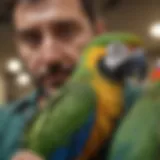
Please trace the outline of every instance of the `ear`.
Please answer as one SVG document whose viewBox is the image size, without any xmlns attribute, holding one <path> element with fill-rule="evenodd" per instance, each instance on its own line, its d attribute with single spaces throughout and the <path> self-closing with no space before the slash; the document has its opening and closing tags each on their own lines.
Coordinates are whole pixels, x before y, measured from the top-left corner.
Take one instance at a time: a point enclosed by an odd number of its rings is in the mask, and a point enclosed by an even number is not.
<svg viewBox="0 0 160 160">
<path fill-rule="evenodd" d="M 105 23 L 103 19 L 101 18 L 97 18 L 95 26 L 97 36 L 98 35 L 100 35 L 107 31 Z"/>
</svg>

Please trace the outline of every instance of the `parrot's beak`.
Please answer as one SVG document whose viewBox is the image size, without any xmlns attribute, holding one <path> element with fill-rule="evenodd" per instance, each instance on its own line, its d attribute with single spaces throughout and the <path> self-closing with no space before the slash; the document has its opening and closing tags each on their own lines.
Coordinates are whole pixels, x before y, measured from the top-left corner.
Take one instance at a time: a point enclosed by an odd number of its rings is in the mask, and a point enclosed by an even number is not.
<svg viewBox="0 0 160 160">
<path fill-rule="evenodd" d="M 128 75 L 129 77 L 134 76 L 140 81 L 144 80 L 146 77 L 148 73 L 148 66 L 146 58 L 143 56 L 136 56 L 132 59 L 131 57 L 130 63 L 131 67 L 130 69 L 130 73 L 128 73 Z"/>
<path fill-rule="evenodd" d="M 110 68 L 107 64 L 106 66 L 105 56 L 103 59 L 102 58 L 99 64 L 99 68 L 103 74 L 110 77 L 114 80 L 119 81 L 123 81 L 123 82 L 127 80 L 127 79 L 131 77 L 135 77 L 138 81 L 144 80 L 147 74 L 147 63 L 145 57 L 139 56 L 133 55 L 135 56 L 130 56 L 119 64 L 119 65 L 114 68 Z"/>
<path fill-rule="evenodd" d="M 120 42 L 114 42 L 116 43 L 112 43 L 107 46 L 107 52 L 108 54 L 104 56 L 99 64 L 100 69 L 103 73 L 107 75 L 113 79 L 120 81 L 124 81 L 129 78 L 134 76 L 138 78 L 139 80 L 144 79 L 147 73 L 147 65 L 145 56 L 143 48 L 136 48 L 132 51 L 124 44 Z"/>
<path fill-rule="evenodd" d="M 125 80 L 126 79 L 131 78 L 129 77 L 133 77 L 135 78 L 139 81 L 140 81 L 144 80 L 147 75 L 147 72 L 148 68 L 147 63 L 145 58 L 140 56 L 132 56 L 122 63 L 115 71 L 115 74 L 120 75 L 118 76 Z"/>
</svg>

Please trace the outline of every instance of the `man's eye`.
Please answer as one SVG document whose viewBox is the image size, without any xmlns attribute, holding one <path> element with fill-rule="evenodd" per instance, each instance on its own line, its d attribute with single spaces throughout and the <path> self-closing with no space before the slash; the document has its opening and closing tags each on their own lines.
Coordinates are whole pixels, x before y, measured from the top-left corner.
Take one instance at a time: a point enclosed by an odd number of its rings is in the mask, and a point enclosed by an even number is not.
<svg viewBox="0 0 160 160">
<path fill-rule="evenodd" d="M 65 22 L 66 23 L 61 23 L 57 24 L 54 28 L 54 32 L 57 37 L 58 38 L 62 40 L 70 40 L 76 35 L 78 31 L 78 27 L 74 24 L 73 23 Z"/>
<path fill-rule="evenodd" d="M 28 31 L 30 32 L 25 32 L 21 34 L 20 39 L 21 40 L 25 43 L 31 45 L 35 45 L 33 46 L 38 45 L 39 45 L 41 41 L 41 33 L 37 32 Z"/>
</svg>

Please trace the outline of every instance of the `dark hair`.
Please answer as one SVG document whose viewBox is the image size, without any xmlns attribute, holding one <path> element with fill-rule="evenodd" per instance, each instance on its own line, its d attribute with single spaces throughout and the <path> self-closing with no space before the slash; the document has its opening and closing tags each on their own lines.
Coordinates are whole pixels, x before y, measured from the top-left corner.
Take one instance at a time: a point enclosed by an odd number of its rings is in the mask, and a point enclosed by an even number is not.
<svg viewBox="0 0 160 160">
<path fill-rule="evenodd" d="M 94 8 L 94 0 L 80 0 L 80 2 L 83 8 L 86 13 L 86 14 L 91 22 L 92 22 L 93 24 L 96 19 L 96 14 Z M 8 5 L 10 9 L 8 9 L 12 12 L 18 3 L 24 2 L 26 1 L 34 3 L 38 2 L 40 0 L 9 0 L 9 1 Z"/>
<path fill-rule="evenodd" d="M 95 5 L 94 0 L 81 0 L 82 5 L 88 17 L 91 22 L 95 22 L 96 18 L 95 8 L 94 7 Z"/>
</svg>

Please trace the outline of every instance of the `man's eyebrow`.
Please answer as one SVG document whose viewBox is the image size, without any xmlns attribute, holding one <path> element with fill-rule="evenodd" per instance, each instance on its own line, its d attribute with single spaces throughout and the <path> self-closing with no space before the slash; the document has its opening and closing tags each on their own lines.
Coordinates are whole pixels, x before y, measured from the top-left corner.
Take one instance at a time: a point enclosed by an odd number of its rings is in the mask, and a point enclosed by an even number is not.
<svg viewBox="0 0 160 160">
<path fill-rule="evenodd" d="M 58 18 L 51 22 L 54 23 L 75 23 L 75 19 L 74 19 L 70 17 L 65 18 L 67 17 L 62 17 Z"/>
<path fill-rule="evenodd" d="M 77 21 L 70 19 L 66 20 L 68 19 L 62 19 L 60 20 L 56 20 L 53 22 L 52 23 L 53 27 L 55 24 L 62 25 L 71 25 L 72 26 L 73 25 L 77 27 L 79 27 L 79 23 Z"/>
<path fill-rule="evenodd" d="M 25 35 L 29 33 L 34 32 L 34 29 L 32 28 L 29 28 L 25 29 L 16 29 L 15 32 L 16 35 L 19 36 Z"/>
</svg>

